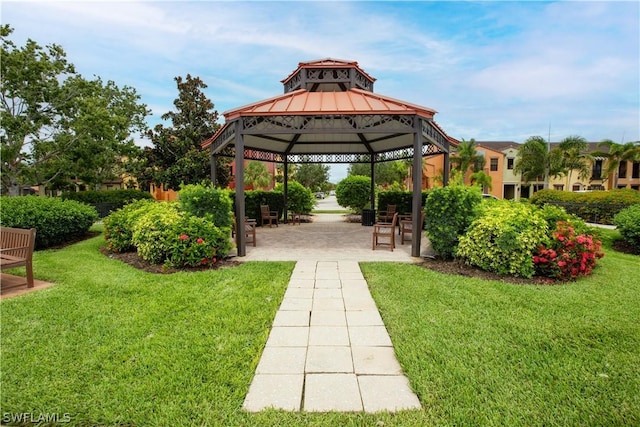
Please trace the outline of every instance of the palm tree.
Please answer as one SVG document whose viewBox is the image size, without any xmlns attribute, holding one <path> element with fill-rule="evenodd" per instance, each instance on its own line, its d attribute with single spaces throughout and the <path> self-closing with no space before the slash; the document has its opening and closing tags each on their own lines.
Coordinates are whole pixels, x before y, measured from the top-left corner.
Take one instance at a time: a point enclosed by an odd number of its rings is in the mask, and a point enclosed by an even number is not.
<svg viewBox="0 0 640 427">
<path fill-rule="evenodd" d="M 607 147 L 608 151 L 596 151 L 590 154 L 594 157 L 605 157 L 607 160 L 606 167 L 603 174 L 607 177 L 613 173 L 614 175 L 614 183 L 613 188 L 617 188 L 618 182 L 618 170 L 621 162 L 632 161 L 636 161 L 640 160 L 640 142 L 630 142 L 623 144 L 616 143 L 609 139 L 606 139 L 598 143 L 598 147 Z"/>
<path fill-rule="evenodd" d="M 492 188 L 492 177 L 481 170 L 480 170 L 473 173 L 470 177 L 472 184 L 480 187 L 484 192 L 485 188 L 490 191 Z"/>
<path fill-rule="evenodd" d="M 584 179 L 588 178 L 590 172 L 590 168 L 587 160 L 591 159 L 592 156 L 586 153 L 588 146 L 587 140 L 580 136 L 569 136 L 561 141 L 559 145 L 553 150 L 557 150 L 560 152 L 562 159 L 562 166 L 566 172 L 568 177 L 568 185 L 570 185 L 572 172 L 577 170 L 579 178 Z"/>
<path fill-rule="evenodd" d="M 514 168 L 514 173 L 521 173 L 525 183 L 535 180 L 539 177 L 544 177 L 544 188 L 548 188 L 548 180 L 550 176 L 557 177 L 564 174 L 565 170 L 562 164 L 561 152 L 558 150 L 549 150 L 548 144 L 541 136 L 534 136 L 527 139 L 523 145 L 519 148 Z"/>
<path fill-rule="evenodd" d="M 482 169 L 485 162 L 484 156 L 478 154 L 476 147 L 476 142 L 473 138 L 468 141 L 462 140 L 457 149 L 456 155 L 451 158 L 451 162 L 454 164 L 454 168 L 462 173 L 463 179 L 469 169 L 473 167 L 474 173 Z"/>
<path fill-rule="evenodd" d="M 257 161 L 250 161 L 247 165 L 245 169 L 244 182 L 245 185 L 252 185 L 254 189 L 264 188 L 268 187 L 271 183 L 272 176 L 268 171 L 267 167 L 261 162 Z"/>
</svg>

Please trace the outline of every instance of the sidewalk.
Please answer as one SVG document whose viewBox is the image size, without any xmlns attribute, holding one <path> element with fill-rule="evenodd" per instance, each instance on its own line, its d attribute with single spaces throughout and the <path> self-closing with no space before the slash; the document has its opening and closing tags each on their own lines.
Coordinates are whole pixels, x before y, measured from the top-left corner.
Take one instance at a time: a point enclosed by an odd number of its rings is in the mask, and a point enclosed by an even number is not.
<svg viewBox="0 0 640 427">
<path fill-rule="evenodd" d="M 402 372 L 386 329 L 356 261 L 307 261 L 297 262 L 280 308 L 276 315 L 273 326 L 243 406 L 246 411 L 255 412 L 268 408 L 296 411 L 395 411 L 403 409 L 420 409 L 421 405 Z"/>
</svg>

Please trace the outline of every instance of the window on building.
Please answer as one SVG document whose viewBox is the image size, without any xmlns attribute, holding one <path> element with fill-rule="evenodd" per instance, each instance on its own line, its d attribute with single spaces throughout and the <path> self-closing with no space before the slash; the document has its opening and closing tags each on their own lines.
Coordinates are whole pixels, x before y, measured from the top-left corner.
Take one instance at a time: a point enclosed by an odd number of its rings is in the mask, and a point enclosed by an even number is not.
<svg viewBox="0 0 640 427">
<path fill-rule="evenodd" d="M 592 174 L 591 179 L 593 180 L 597 180 L 601 179 L 603 161 L 601 160 L 595 160 L 593 164 L 592 170 Z"/>
<path fill-rule="evenodd" d="M 632 185 L 631 188 L 632 189 L 638 191 L 640 191 L 640 186 L 636 185 Z"/>
<path fill-rule="evenodd" d="M 564 185 L 562 184 L 554 184 L 554 190 L 563 191 L 564 187 Z"/>
<path fill-rule="evenodd" d="M 634 161 L 632 165 L 632 178 L 636 179 L 639 178 L 640 178 L 640 162 L 636 161 Z"/>
<path fill-rule="evenodd" d="M 574 184 L 572 187 L 572 191 L 576 192 L 581 190 L 581 185 L 579 184 Z"/>
<path fill-rule="evenodd" d="M 498 158 L 491 158 L 490 161 L 490 171 L 498 171 Z"/>
<path fill-rule="evenodd" d="M 625 161 L 621 161 L 619 165 L 618 173 L 618 177 L 623 179 L 626 178 L 627 172 L 627 162 Z"/>
<path fill-rule="evenodd" d="M 514 158 L 507 158 L 507 169 L 509 170 L 513 170 L 514 168 Z"/>
</svg>

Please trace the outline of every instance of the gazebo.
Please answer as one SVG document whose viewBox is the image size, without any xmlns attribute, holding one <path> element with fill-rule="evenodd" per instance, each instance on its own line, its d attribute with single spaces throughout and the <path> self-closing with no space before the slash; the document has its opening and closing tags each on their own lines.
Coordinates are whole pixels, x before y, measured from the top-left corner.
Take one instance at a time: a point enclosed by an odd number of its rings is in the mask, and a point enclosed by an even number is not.
<svg viewBox="0 0 640 427">
<path fill-rule="evenodd" d="M 444 154 L 444 171 L 449 169 L 450 143 L 455 142 L 434 121 L 435 110 L 374 93 L 373 88 L 375 79 L 362 70 L 355 61 L 327 58 L 319 60 L 299 63 L 298 68 L 283 80 L 284 94 L 224 112 L 225 124 L 210 138 L 203 143 L 203 148 L 209 148 L 211 155 L 211 175 L 215 185 L 215 156 L 227 156 L 235 159 L 236 183 L 235 202 L 237 223 L 242 225 L 245 215 L 244 174 L 244 159 L 282 163 L 284 168 L 285 217 L 287 209 L 287 173 L 289 164 L 302 163 L 366 163 L 371 165 L 371 208 L 375 206 L 374 185 L 374 165 L 378 162 L 406 159 L 412 159 L 413 171 L 412 230 L 420 230 L 421 192 L 422 157 Z M 236 233 L 237 254 L 241 257 L 246 255 L 245 233 Z M 420 233 L 412 233 L 412 256 L 420 257 Z M 445 186 L 448 177 L 444 174 Z"/>
</svg>

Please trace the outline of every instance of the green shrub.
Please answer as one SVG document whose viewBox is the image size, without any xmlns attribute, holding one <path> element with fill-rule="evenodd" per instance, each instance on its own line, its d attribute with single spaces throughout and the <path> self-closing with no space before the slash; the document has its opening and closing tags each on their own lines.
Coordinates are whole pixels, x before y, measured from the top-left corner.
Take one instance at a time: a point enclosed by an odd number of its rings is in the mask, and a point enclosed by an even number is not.
<svg viewBox="0 0 640 427">
<path fill-rule="evenodd" d="M 477 208 L 482 200 L 480 189 L 457 184 L 431 190 L 425 204 L 426 218 L 426 233 L 435 252 L 442 258 L 453 258 L 459 240 L 475 217 Z"/>
<path fill-rule="evenodd" d="M 384 210 L 387 205 L 396 205 L 397 212 L 402 213 L 412 213 L 413 192 L 409 191 L 401 191 L 391 190 L 389 191 L 380 191 L 378 194 L 378 208 Z M 424 207 L 429 193 L 428 190 L 421 193 L 422 202 L 421 206 Z"/>
<path fill-rule="evenodd" d="M 152 195 L 148 192 L 132 189 L 124 189 L 122 190 L 112 190 L 98 191 L 94 190 L 77 192 L 65 192 L 60 196 L 64 200 L 75 200 L 93 206 L 97 211 L 101 218 L 108 216 L 112 212 L 136 200 L 153 200 Z"/>
<path fill-rule="evenodd" d="M 167 230 L 163 232 L 167 255 L 165 263 L 173 267 L 187 267 L 206 266 L 215 264 L 219 258 L 225 257 L 229 252 L 232 246 L 229 237 L 230 229 L 216 227 L 212 222 L 206 219 L 187 214 L 181 217 Z"/>
<path fill-rule="evenodd" d="M 229 190 L 224 190 L 213 187 L 212 185 L 191 184 L 180 187 L 179 195 L 179 202 L 182 210 L 192 215 L 210 220 L 218 227 L 225 228 L 231 227 L 233 219 L 232 207 L 232 203 Z"/>
<path fill-rule="evenodd" d="M 98 218 L 96 210 L 92 207 L 76 201 L 36 196 L 22 196 L 20 197 L 4 197 L 0 198 L 2 212 L 0 218 L 0 224 L 7 227 L 22 228 L 29 229 L 36 228 L 36 238 L 35 245 L 38 250 L 69 242 L 85 234 Z"/>
<path fill-rule="evenodd" d="M 633 248 L 636 253 L 640 253 L 640 204 L 636 204 L 621 211 L 613 218 L 613 222 L 617 227 L 624 241 Z"/>
<path fill-rule="evenodd" d="M 339 182 L 336 187 L 336 199 L 339 205 L 353 210 L 357 213 L 361 213 L 364 208 L 371 202 L 371 178 L 369 177 L 356 175 L 351 175 Z"/>
<path fill-rule="evenodd" d="M 270 210 L 277 211 L 281 217 L 284 211 L 284 196 L 282 192 L 278 191 L 272 191 L 253 190 L 245 192 L 245 215 L 249 218 L 257 219 L 260 225 L 260 205 L 269 205 Z M 235 196 L 232 201 L 233 207 L 233 213 L 235 216 Z"/>
<path fill-rule="evenodd" d="M 640 203 L 640 192 L 629 189 L 616 189 L 607 191 L 596 191 L 584 193 L 578 193 L 565 191 L 551 190 L 542 190 L 537 192 L 531 197 L 530 202 L 538 206 L 543 206 L 547 204 L 554 204 L 562 207 L 568 212 L 576 215 L 588 222 L 592 222 L 604 224 L 611 224 L 614 216 L 622 210 L 632 205 Z"/>
<path fill-rule="evenodd" d="M 287 199 L 288 211 L 293 212 L 307 214 L 311 212 L 316 204 L 314 194 L 310 189 L 305 187 L 297 181 L 289 181 L 287 187 Z M 276 191 L 284 193 L 284 188 L 282 184 L 278 184 L 275 189 Z"/>
<path fill-rule="evenodd" d="M 150 204 L 143 214 L 139 216 L 133 225 L 132 230 L 132 243 L 137 249 L 138 255 L 143 259 L 153 264 L 158 264 L 162 263 L 167 259 L 172 243 L 173 234 L 169 231 L 179 222 L 184 214 L 179 211 L 179 206 L 177 202 L 165 202 Z"/>
<path fill-rule="evenodd" d="M 523 204 L 504 201 L 500 203 L 493 203 L 484 208 L 483 215 L 473 221 L 466 233 L 459 240 L 456 255 L 470 264 L 495 273 L 512 275 L 530 278 L 534 273 L 533 253 L 541 246 L 548 243 L 549 230 L 545 219 L 537 212 L 535 207 Z"/>
<path fill-rule="evenodd" d="M 157 203 L 153 201 L 144 199 L 131 203 L 120 209 L 114 212 L 104 219 L 105 238 L 108 250 L 116 253 L 127 252 L 135 250 L 132 240 L 133 231 L 133 227 L 139 217 L 143 215 L 149 208 L 149 205 Z"/>
<path fill-rule="evenodd" d="M 533 257 L 535 274 L 565 280 L 571 280 L 591 274 L 596 265 L 597 260 L 605 256 L 601 250 L 601 241 L 588 234 L 578 234 L 570 222 L 559 221 L 554 227 L 550 241 L 548 245 L 542 245 Z"/>
</svg>

